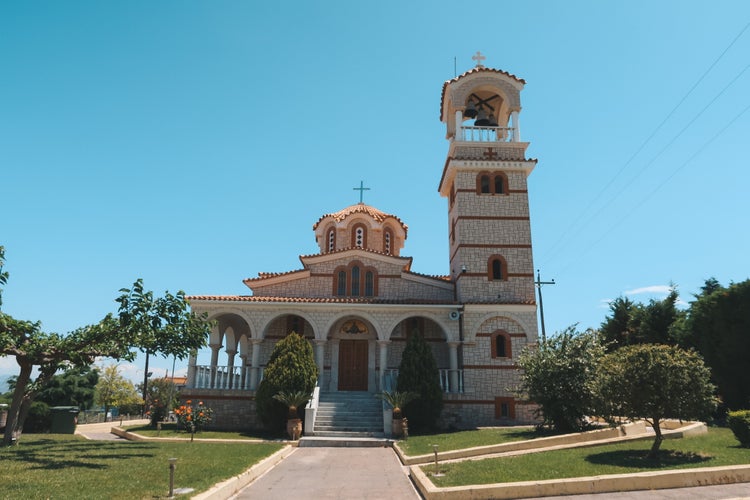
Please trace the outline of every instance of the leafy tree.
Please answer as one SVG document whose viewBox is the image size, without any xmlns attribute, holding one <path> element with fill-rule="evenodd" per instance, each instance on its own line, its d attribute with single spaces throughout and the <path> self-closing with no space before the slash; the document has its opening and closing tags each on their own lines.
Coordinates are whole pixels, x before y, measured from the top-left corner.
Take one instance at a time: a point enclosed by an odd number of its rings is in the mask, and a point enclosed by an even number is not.
<svg viewBox="0 0 750 500">
<path fill-rule="evenodd" d="M 430 431 L 436 427 L 443 405 L 443 393 L 439 379 L 439 373 L 435 359 L 431 349 L 420 332 L 415 330 L 409 337 L 406 346 L 402 355 L 397 382 L 397 391 L 402 392 L 408 392 L 418 395 L 413 399 L 405 404 L 402 409 L 409 422 L 409 427 L 418 432 Z"/>
<path fill-rule="evenodd" d="M 648 343 L 673 344 L 677 342 L 677 327 L 683 314 L 675 308 L 679 295 L 676 288 L 672 287 L 668 296 L 661 300 L 652 300 L 647 304 L 635 303 L 627 298 L 620 297 L 610 303 L 610 314 L 601 325 L 600 330 L 609 351 L 628 345 Z"/>
<path fill-rule="evenodd" d="M 718 387 L 718 392 L 724 404 L 732 411 L 747 408 L 750 403 L 750 372 L 747 368 L 747 363 L 750 356 L 750 280 L 723 287 L 714 279 L 708 279 L 701 292 L 690 305 L 682 334 L 682 342 L 685 346 L 694 348 L 701 354 L 712 371 L 714 381 Z"/>
<path fill-rule="evenodd" d="M 282 432 L 288 410 L 286 405 L 276 400 L 274 396 L 282 392 L 288 394 L 298 392 L 302 392 L 309 395 L 313 392 L 319 373 L 314 358 L 311 344 L 296 333 L 292 332 L 274 346 L 256 395 L 256 411 L 265 427 L 275 432 Z"/>
<path fill-rule="evenodd" d="M 150 415 L 151 424 L 155 425 L 166 417 L 171 409 L 176 408 L 179 395 L 176 386 L 172 380 L 166 377 L 151 380 L 146 391 L 146 399 L 145 403 Z M 143 390 L 142 384 L 138 384 L 138 390 Z"/>
<path fill-rule="evenodd" d="M 142 401 L 138 395 L 135 388 L 131 382 L 121 375 L 116 364 L 112 364 L 104 368 L 95 389 L 95 400 L 97 404 L 103 406 L 105 417 L 109 414 L 110 409 L 114 407 L 119 408 L 136 404 L 141 405 Z"/>
<path fill-rule="evenodd" d="M 155 301 L 159 306 L 156 314 L 149 314 L 148 333 L 161 337 L 156 341 L 152 341 L 139 330 L 146 327 L 142 320 L 147 312 L 152 312 L 142 301 L 140 297 L 152 297 L 150 293 L 142 292 L 142 281 L 138 280 L 134 288 L 140 295 L 124 288 L 123 294 L 118 300 L 120 307 L 119 321 L 110 314 L 96 324 L 77 329 L 65 336 L 55 333 L 42 332 L 40 322 L 18 320 L 0 311 L 0 355 L 14 356 L 19 368 L 2 443 L 9 446 L 19 435 L 32 403 L 39 392 L 58 370 L 71 366 L 78 367 L 90 366 L 97 357 L 132 360 L 134 356 L 133 347 L 159 350 L 183 358 L 188 352 L 205 344 L 209 326 L 205 319 L 188 313 L 182 291 L 175 296 L 167 292 L 164 298 Z M 38 376 L 33 381 L 31 376 L 34 367 L 38 368 Z M 0 253 L 0 264 L 5 263 Z M 197 339 L 199 331 L 203 337 Z"/>
<path fill-rule="evenodd" d="M 597 332 L 590 330 L 580 333 L 572 326 L 541 344 L 535 349 L 526 349 L 521 353 L 518 363 L 523 370 L 520 389 L 525 396 L 539 405 L 539 413 L 542 419 L 542 425 L 552 426 L 558 432 L 571 432 L 583 429 L 586 425 L 586 417 L 593 415 L 595 407 L 595 380 L 598 363 L 606 351 Z"/>
<path fill-rule="evenodd" d="M 120 327 L 130 337 L 134 339 L 133 345 L 145 353 L 146 359 L 142 389 L 143 399 L 147 401 L 149 355 L 159 352 L 166 357 L 184 358 L 192 351 L 205 346 L 210 324 L 206 322 L 206 315 L 198 316 L 190 312 L 183 290 L 174 295 L 166 291 L 163 297 L 154 297 L 153 292 L 143 290 L 143 279 L 138 279 L 130 289 L 124 288 L 120 290 L 121 294 L 116 300 L 119 304 L 119 312 Z"/>
<path fill-rule="evenodd" d="M 671 418 L 684 420 L 708 418 L 715 407 L 714 387 L 710 380 L 710 371 L 695 351 L 687 351 L 675 346 L 651 344 L 641 344 L 621 348 L 605 356 L 600 364 L 597 378 L 598 414 L 612 421 L 617 417 L 626 417 L 633 420 L 642 418 L 654 428 L 655 438 L 648 458 L 656 458 L 663 438 L 660 425 L 663 420 Z"/>
<path fill-rule="evenodd" d="M 53 376 L 37 395 L 37 400 L 46 403 L 50 406 L 77 406 L 83 410 L 90 408 L 94 401 L 94 395 L 95 389 L 99 376 L 98 371 L 88 366 L 84 367 L 72 367 L 64 371 L 62 374 Z"/>
</svg>

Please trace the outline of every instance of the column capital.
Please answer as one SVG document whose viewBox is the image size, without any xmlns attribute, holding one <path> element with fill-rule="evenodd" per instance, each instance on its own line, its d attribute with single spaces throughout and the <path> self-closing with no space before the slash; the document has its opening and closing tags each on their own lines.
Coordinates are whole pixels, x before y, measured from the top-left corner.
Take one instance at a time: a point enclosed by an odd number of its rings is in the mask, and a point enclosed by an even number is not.
<svg viewBox="0 0 750 500">
<path fill-rule="evenodd" d="M 211 349 L 219 349 L 223 346 L 222 345 L 221 343 L 215 344 L 216 343 L 212 343 L 208 345 Z"/>
<path fill-rule="evenodd" d="M 263 339 L 251 338 L 250 341 L 251 344 L 256 345 L 257 345 L 263 342 L 265 340 Z"/>
<path fill-rule="evenodd" d="M 447 341 L 446 344 L 451 348 L 456 348 L 461 345 L 462 345 L 463 342 L 459 341 Z"/>
<path fill-rule="evenodd" d="M 326 345 L 328 341 L 328 339 L 314 339 L 314 343 L 317 345 L 322 346 Z"/>
<path fill-rule="evenodd" d="M 389 340 L 379 340 L 381 339 L 377 340 L 377 344 L 382 347 L 388 346 L 393 341 Z"/>
</svg>

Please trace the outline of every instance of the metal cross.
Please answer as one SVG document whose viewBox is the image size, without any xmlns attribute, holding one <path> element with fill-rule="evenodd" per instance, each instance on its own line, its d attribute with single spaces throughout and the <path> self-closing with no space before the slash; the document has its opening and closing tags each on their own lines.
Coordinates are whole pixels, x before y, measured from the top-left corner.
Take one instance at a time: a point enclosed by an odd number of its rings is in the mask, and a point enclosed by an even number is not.
<svg viewBox="0 0 750 500">
<path fill-rule="evenodd" d="M 358 187 L 353 188 L 353 190 L 359 190 L 360 192 L 360 203 L 363 203 L 363 192 L 366 190 L 370 190 L 370 188 L 364 188 L 363 185 L 363 181 L 360 182 L 360 187 L 356 188 Z"/>
<path fill-rule="evenodd" d="M 486 59 L 486 57 L 482 55 L 480 51 L 476 51 L 478 52 L 473 56 L 472 55 L 472 60 L 473 60 L 477 61 L 476 66 L 478 68 L 482 68 L 484 67 L 482 63 L 482 61 Z"/>
</svg>

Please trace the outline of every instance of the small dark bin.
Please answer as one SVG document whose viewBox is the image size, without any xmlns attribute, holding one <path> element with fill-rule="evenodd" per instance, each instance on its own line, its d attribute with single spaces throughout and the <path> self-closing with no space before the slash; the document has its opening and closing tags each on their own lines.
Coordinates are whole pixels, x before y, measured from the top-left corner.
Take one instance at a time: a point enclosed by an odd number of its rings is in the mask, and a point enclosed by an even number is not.
<svg viewBox="0 0 750 500">
<path fill-rule="evenodd" d="M 77 406 L 59 406 L 50 408 L 51 418 L 51 425 L 50 432 L 57 434 L 74 434 L 76 429 L 78 415 L 80 410 Z"/>
</svg>

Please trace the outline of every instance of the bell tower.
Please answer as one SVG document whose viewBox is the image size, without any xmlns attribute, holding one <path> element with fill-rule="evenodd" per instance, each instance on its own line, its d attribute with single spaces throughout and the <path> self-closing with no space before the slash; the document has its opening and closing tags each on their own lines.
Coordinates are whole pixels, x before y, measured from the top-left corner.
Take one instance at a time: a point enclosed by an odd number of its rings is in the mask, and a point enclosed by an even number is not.
<svg viewBox="0 0 750 500">
<path fill-rule="evenodd" d="M 439 187 L 440 194 L 448 199 L 450 258 L 450 276 L 456 284 L 458 302 L 466 303 L 501 304 L 533 304 L 535 298 L 527 180 L 537 161 L 525 158 L 528 142 L 522 142 L 519 121 L 521 108 L 520 97 L 525 81 L 505 71 L 482 66 L 483 57 L 479 52 L 473 57 L 477 62 L 476 67 L 443 84 L 441 103 L 441 121 L 446 124 L 449 148 Z"/>
</svg>

